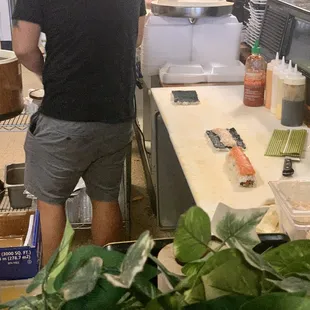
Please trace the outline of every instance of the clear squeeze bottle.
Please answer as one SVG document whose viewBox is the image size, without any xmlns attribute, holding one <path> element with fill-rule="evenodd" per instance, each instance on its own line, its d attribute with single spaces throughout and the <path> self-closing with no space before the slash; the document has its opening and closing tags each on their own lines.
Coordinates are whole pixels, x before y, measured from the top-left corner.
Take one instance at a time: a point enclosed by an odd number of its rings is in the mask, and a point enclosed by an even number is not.
<svg viewBox="0 0 310 310">
<path fill-rule="evenodd" d="M 277 51 L 276 58 L 269 63 L 268 63 L 267 67 L 266 80 L 266 90 L 265 107 L 269 109 L 270 109 L 271 105 L 272 89 L 272 83 L 273 71 L 274 67 L 280 64 L 279 55 L 279 54 Z"/>
<path fill-rule="evenodd" d="M 275 66 L 273 70 L 272 87 L 271 106 L 271 108 L 270 109 L 273 114 L 276 114 L 277 103 L 278 97 L 278 91 L 277 86 L 278 88 L 278 83 L 279 73 L 284 71 L 287 67 L 286 63 L 285 62 L 285 57 L 283 57 L 280 65 Z"/>
<path fill-rule="evenodd" d="M 281 124 L 285 126 L 294 127 L 303 125 L 304 115 L 305 93 L 306 85 L 306 77 L 301 74 L 301 73 L 297 71 L 297 66 L 296 64 L 294 72 L 287 76 L 284 80 L 283 91 L 284 91 L 282 105 L 282 109 Z"/>
<path fill-rule="evenodd" d="M 247 58 L 245 71 L 244 88 L 244 105 L 251 107 L 256 107 L 263 106 L 264 104 L 265 83 L 266 77 L 266 63 L 264 59 L 260 54 L 260 49 L 258 41 L 256 41 L 252 49 L 252 54 Z"/>
<path fill-rule="evenodd" d="M 292 61 L 290 60 L 288 67 L 282 71 L 281 71 L 278 73 L 277 90 L 276 112 L 276 118 L 279 120 L 281 120 L 282 113 L 282 109 L 283 91 L 284 79 L 292 73 Z"/>
</svg>

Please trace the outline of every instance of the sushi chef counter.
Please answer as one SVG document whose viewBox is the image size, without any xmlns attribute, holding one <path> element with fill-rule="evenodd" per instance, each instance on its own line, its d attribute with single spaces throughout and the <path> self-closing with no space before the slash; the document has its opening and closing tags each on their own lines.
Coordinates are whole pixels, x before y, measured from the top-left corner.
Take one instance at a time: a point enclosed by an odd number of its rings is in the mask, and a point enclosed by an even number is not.
<svg viewBox="0 0 310 310">
<path fill-rule="evenodd" d="M 191 193 L 196 204 L 205 210 L 212 217 L 218 203 L 222 202 L 234 208 L 247 208 L 260 206 L 274 198 L 267 181 L 275 180 L 282 178 L 283 158 L 264 157 L 264 154 L 273 131 L 282 127 L 277 119 L 266 108 L 248 108 L 243 105 L 243 86 L 210 86 L 208 87 L 200 87 L 178 88 L 178 90 L 196 90 L 201 103 L 196 106 L 176 106 L 171 103 L 171 92 L 174 88 L 152 88 L 152 107 L 154 116 L 156 111 L 160 114 L 169 136 L 174 150 L 188 184 Z M 206 137 L 205 132 L 209 129 L 218 128 L 236 128 L 247 147 L 246 153 L 256 171 L 257 186 L 253 188 L 242 188 L 227 167 L 226 162 L 227 153 L 215 151 Z M 307 142 L 303 160 L 299 163 L 294 163 L 295 177 L 305 177 L 310 176 L 310 155 Z M 152 144 L 152 168 L 158 164 L 160 153 L 154 150 L 157 146 Z M 157 130 L 155 120 L 152 124 L 152 132 Z M 158 181 L 158 168 L 155 177 Z M 167 166 L 167 175 L 169 175 L 169 166 Z M 161 183 L 157 183 L 155 187 L 160 187 Z M 156 141 L 160 142 L 160 135 Z M 171 205 L 172 209 L 176 205 Z"/>
</svg>

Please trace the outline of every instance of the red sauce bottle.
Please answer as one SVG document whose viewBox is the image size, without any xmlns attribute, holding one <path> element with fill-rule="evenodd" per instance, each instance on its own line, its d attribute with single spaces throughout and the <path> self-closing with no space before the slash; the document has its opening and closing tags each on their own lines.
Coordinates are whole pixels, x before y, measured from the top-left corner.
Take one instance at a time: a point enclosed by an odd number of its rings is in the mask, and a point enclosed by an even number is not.
<svg viewBox="0 0 310 310">
<path fill-rule="evenodd" d="M 245 67 L 244 92 L 244 105 L 251 107 L 259 107 L 264 105 L 265 86 L 266 80 L 266 63 L 264 59 L 260 54 L 260 49 L 258 41 L 256 41 L 252 49 L 252 53 L 247 59 Z"/>
</svg>

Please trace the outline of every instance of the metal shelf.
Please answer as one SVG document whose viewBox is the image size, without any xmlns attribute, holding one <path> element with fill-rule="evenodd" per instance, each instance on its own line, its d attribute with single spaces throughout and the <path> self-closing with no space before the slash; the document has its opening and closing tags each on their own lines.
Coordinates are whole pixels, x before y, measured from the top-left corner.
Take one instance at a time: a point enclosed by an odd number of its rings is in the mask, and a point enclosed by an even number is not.
<svg viewBox="0 0 310 310">
<path fill-rule="evenodd" d="M 24 132 L 28 129 L 30 121 L 30 115 L 27 114 L 23 112 L 23 113 L 19 115 L 14 118 L 8 119 L 9 120 L 0 121 L 0 132 Z"/>
</svg>

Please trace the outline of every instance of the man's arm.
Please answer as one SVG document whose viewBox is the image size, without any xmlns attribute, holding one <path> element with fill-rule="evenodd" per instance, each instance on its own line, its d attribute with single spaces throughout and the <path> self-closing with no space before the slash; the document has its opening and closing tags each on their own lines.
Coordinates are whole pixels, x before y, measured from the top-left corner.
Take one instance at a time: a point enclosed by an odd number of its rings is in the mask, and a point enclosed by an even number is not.
<svg viewBox="0 0 310 310">
<path fill-rule="evenodd" d="M 145 20 L 145 16 L 141 16 L 139 19 L 138 36 L 137 40 L 136 47 L 139 47 L 142 43 L 144 34 Z"/>
<path fill-rule="evenodd" d="M 38 46 L 38 44 L 41 32 L 41 27 L 37 24 L 25 21 L 13 20 L 13 48 L 16 55 L 21 63 L 28 69 L 36 74 L 42 79 L 42 75 L 44 63 L 44 59 L 42 54 Z"/>
</svg>

